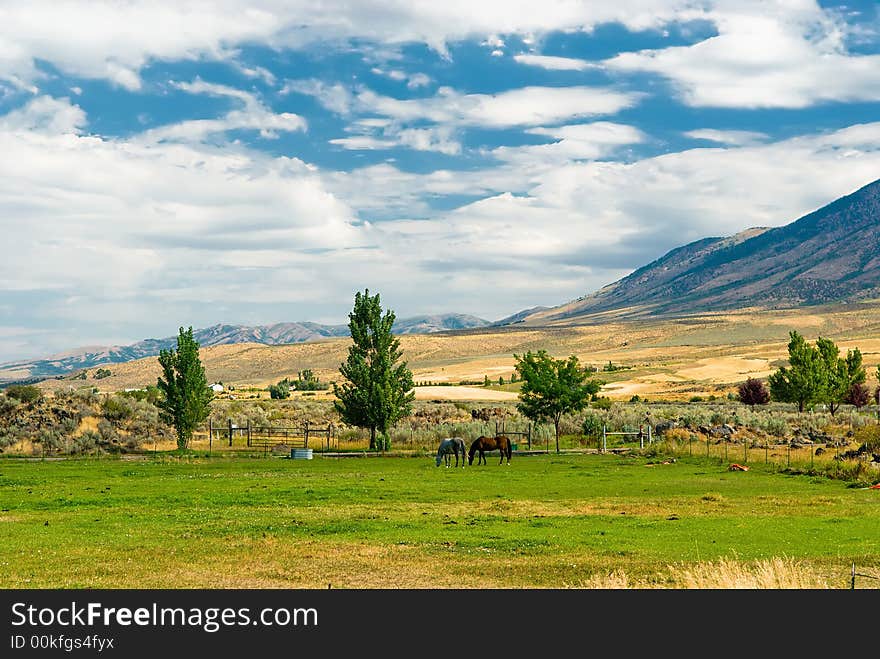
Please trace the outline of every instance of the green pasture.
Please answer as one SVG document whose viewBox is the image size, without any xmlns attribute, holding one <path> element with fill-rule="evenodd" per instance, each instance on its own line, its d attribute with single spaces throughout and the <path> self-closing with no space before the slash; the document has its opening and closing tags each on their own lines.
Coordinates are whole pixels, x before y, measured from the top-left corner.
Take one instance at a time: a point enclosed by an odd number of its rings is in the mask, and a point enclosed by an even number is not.
<svg viewBox="0 0 880 659">
<path fill-rule="evenodd" d="M 271 457 L 176 457 L 161 454 L 140 459 L 0 460 L 0 585 L 4 588 L 221 588 L 244 587 L 315 588 L 492 588 L 607 587 L 614 574 L 639 587 L 682 587 L 681 573 L 722 564 L 747 566 L 782 558 L 808 582 L 848 589 L 851 567 L 880 577 L 880 491 L 850 486 L 839 480 L 781 473 L 769 465 L 756 464 L 747 472 L 728 472 L 726 463 L 694 456 L 678 457 L 675 463 L 637 455 L 562 454 L 514 456 L 510 466 L 498 464 L 498 454 L 487 455 L 489 465 L 458 468 L 435 467 L 433 457 L 315 457 L 311 461 Z M 864 579 L 858 587 L 877 587 L 879 583 Z"/>
</svg>

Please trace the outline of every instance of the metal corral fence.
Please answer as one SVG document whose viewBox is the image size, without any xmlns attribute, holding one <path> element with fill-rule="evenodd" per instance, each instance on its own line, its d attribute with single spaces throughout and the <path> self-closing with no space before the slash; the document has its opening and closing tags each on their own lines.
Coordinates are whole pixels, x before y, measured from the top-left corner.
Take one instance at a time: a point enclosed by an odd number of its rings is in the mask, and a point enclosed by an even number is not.
<svg viewBox="0 0 880 659">
<path fill-rule="evenodd" d="M 815 442 L 803 437 L 796 440 L 782 440 L 775 442 L 768 438 L 757 439 L 745 436 L 737 437 L 730 435 L 721 437 L 692 432 L 657 435 L 650 425 L 613 432 L 604 427 L 602 432 L 591 441 L 598 453 L 619 453 L 642 449 L 653 450 L 674 457 L 692 456 L 715 460 L 725 463 L 748 464 L 763 463 L 789 469 L 811 470 L 823 467 L 839 474 L 861 467 L 868 476 L 880 477 L 880 468 L 874 474 L 870 474 L 872 453 L 859 454 L 845 440 L 832 438 L 827 442 Z"/>
<path fill-rule="evenodd" d="M 866 579 L 875 581 L 880 582 L 880 577 L 872 574 L 868 574 L 857 572 L 855 563 L 853 563 L 852 566 L 850 589 L 856 589 L 856 578 Z"/>
<path fill-rule="evenodd" d="M 338 441 L 333 423 L 319 425 L 307 420 L 300 425 L 292 426 L 253 426 L 249 420 L 245 426 L 235 425 L 230 418 L 225 425 L 216 425 L 209 420 L 207 429 L 208 451 L 213 450 L 214 446 L 228 450 L 256 450 L 267 453 L 279 447 L 287 449 L 294 448 L 311 448 L 320 452 L 325 452 L 338 449 Z"/>
</svg>

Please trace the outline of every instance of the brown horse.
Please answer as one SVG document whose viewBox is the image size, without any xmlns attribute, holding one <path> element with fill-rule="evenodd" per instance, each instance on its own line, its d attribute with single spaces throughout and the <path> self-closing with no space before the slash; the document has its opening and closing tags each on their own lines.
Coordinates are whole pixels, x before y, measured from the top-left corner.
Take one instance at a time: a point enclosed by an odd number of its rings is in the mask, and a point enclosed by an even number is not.
<svg viewBox="0 0 880 659">
<path fill-rule="evenodd" d="M 495 437 L 481 436 L 472 442 L 468 454 L 468 464 L 472 465 L 475 454 L 479 452 L 478 464 L 486 464 L 485 451 L 499 450 L 501 457 L 499 464 L 503 464 L 505 457 L 509 466 L 512 451 L 510 439 L 506 436 L 502 435 L 496 435 Z"/>
</svg>

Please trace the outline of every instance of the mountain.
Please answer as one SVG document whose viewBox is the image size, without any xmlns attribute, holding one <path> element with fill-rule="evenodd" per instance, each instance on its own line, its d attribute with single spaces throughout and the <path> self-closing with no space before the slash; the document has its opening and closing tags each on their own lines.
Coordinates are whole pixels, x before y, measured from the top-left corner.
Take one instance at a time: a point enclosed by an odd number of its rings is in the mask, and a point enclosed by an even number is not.
<svg viewBox="0 0 880 659">
<path fill-rule="evenodd" d="M 528 317 L 542 311 L 549 309 L 551 307 L 541 306 L 536 306 L 531 308 L 525 309 L 516 313 L 501 319 L 492 323 L 491 326 L 494 327 L 509 325 L 522 322 Z"/>
<path fill-rule="evenodd" d="M 91 346 L 54 355 L 43 359 L 19 361 L 0 364 L 0 383 L 35 381 L 52 377 L 62 377 L 74 375 L 85 369 L 158 355 L 160 350 L 176 347 L 176 335 L 160 339 L 149 338 L 126 346 Z M 278 345 L 349 336 L 348 324 L 328 325 L 310 322 L 284 322 L 262 326 L 251 326 L 220 324 L 194 331 L 194 337 L 202 347 L 240 343 L 257 343 L 267 345 Z M 422 334 L 490 326 L 491 322 L 471 315 L 450 313 L 446 314 L 419 316 L 396 320 L 392 330 L 396 334 Z"/>
<path fill-rule="evenodd" d="M 392 330 L 396 334 L 424 334 L 444 331 L 479 328 L 490 326 L 491 322 L 472 315 L 460 314 L 446 314 L 442 315 L 433 315 L 396 320 Z M 345 335 L 348 335 L 348 328 L 346 324 L 345 329 Z"/>
<path fill-rule="evenodd" d="M 526 316 L 527 324 L 587 322 L 609 318 L 620 319 L 644 316 L 669 316 L 752 307 L 776 309 L 835 302 L 849 302 L 880 297 L 880 183 L 879 179 L 789 224 L 776 228 L 753 228 L 729 237 L 703 239 L 672 250 L 662 257 L 594 293 L 566 304 Z"/>
</svg>

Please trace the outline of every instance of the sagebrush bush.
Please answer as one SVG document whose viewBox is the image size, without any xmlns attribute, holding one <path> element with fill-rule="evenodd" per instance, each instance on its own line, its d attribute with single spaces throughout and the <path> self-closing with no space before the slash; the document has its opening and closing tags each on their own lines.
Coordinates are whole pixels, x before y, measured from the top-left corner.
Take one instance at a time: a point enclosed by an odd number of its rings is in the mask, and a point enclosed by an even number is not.
<svg viewBox="0 0 880 659">
<path fill-rule="evenodd" d="M 73 454 L 88 454 L 100 452 L 99 446 L 101 443 L 101 435 L 95 431 L 87 430 L 80 435 L 72 439 L 70 449 Z"/>
<path fill-rule="evenodd" d="M 873 452 L 880 452 L 880 425 L 866 425 L 854 430 L 853 440 L 865 446 L 866 450 Z"/>
<path fill-rule="evenodd" d="M 23 403 L 33 403 L 39 401 L 43 396 L 41 389 L 33 385 L 10 385 L 5 390 L 5 395 L 10 398 L 14 398 Z"/>
<path fill-rule="evenodd" d="M 120 424 L 133 416 L 134 412 L 130 404 L 130 400 L 123 397 L 107 394 L 103 399 L 101 405 L 101 414 L 109 421 L 116 424 Z"/>
</svg>

